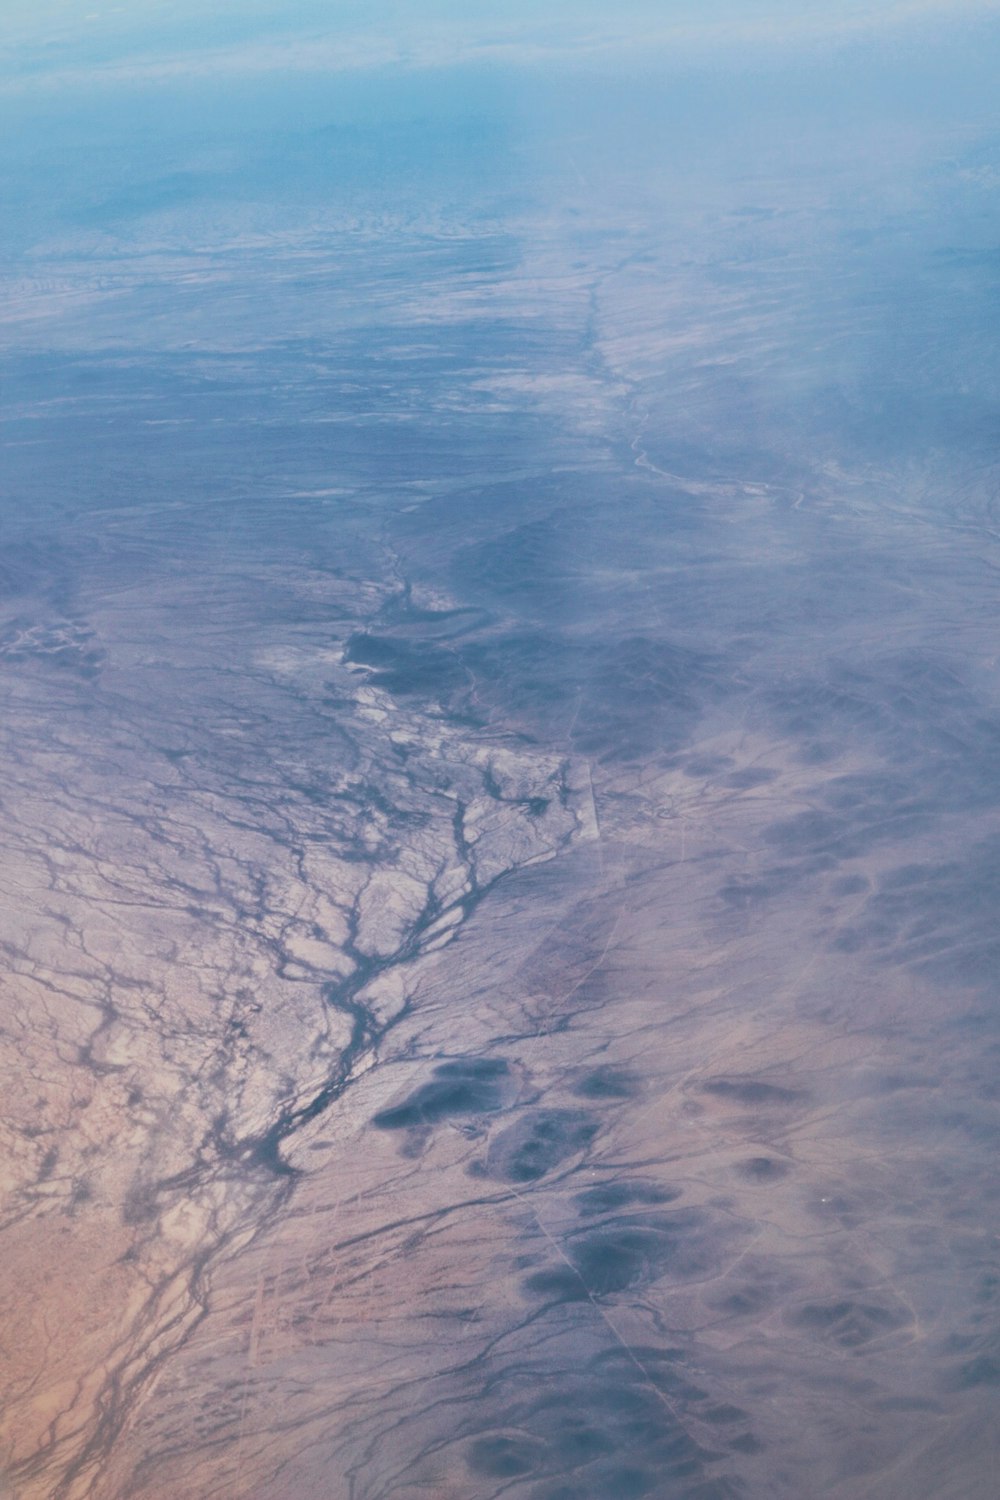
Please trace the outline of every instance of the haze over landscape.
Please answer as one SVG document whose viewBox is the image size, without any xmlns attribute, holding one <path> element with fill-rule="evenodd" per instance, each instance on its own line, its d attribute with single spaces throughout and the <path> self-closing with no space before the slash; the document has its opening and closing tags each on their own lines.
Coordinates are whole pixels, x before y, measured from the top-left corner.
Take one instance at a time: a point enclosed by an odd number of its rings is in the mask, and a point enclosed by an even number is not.
<svg viewBox="0 0 1000 1500">
<path fill-rule="evenodd" d="M 11 0 L 0 20 L 0 691 L 0 1302 L 0 1497 L 18 1500 L 996 1500 L 998 1475 L 1000 900 L 1000 351 L 1000 6 L 992 3 L 514 3 L 105 3 Z"/>
</svg>

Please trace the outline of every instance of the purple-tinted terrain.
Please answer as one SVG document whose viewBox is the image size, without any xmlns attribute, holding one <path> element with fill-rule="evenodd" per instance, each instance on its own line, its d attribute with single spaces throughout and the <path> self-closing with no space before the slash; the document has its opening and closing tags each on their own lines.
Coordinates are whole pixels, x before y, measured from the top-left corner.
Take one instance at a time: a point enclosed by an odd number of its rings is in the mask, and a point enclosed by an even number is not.
<svg viewBox="0 0 1000 1500">
<path fill-rule="evenodd" d="M 0 1496 L 34 1500 L 996 1500 L 1000 1367 L 1000 991 L 1000 453 L 1000 114 L 993 96 L 1000 35 L 990 5 L 731 9 L 502 5 L 471 21 L 450 4 L 362 9 L 219 4 L 210 20 L 152 3 L 82 19 L 53 1 L 0 23 L 2 390 L 0 437 L 0 1302 Z"/>
</svg>

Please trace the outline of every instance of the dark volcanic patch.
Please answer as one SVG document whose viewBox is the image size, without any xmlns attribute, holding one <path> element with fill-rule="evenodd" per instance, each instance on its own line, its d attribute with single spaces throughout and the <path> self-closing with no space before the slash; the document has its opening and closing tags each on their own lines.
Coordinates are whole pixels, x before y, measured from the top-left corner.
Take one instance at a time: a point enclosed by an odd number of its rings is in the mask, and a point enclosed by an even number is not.
<svg viewBox="0 0 1000 1500">
<path fill-rule="evenodd" d="M 513 1182 L 530 1182 L 544 1176 L 568 1157 L 585 1150 L 589 1146 L 597 1132 L 597 1123 L 583 1111 L 551 1109 L 529 1112 L 498 1134 L 490 1143 L 485 1166 L 486 1175 Z"/>
<path fill-rule="evenodd" d="M 841 1299 L 823 1302 L 808 1302 L 788 1312 L 786 1319 L 789 1325 L 825 1341 L 831 1341 L 847 1349 L 855 1349 L 906 1326 L 912 1320 L 904 1307 L 869 1297 Z"/>
<path fill-rule="evenodd" d="M 779 1181 L 786 1177 L 791 1169 L 788 1163 L 772 1157 L 757 1156 L 746 1159 L 736 1164 L 734 1171 L 747 1182 L 765 1185 Z"/>
<path fill-rule="evenodd" d="M 683 1209 L 665 1213 L 629 1213 L 601 1225 L 574 1232 L 566 1241 L 567 1264 L 554 1265 L 527 1276 L 523 1287 L 531 1296 L 570 1301 L 618 1293 L 668 1277 L 677 1282 L 708 1274 L 717 1268 L 731 1246 L 741 1238 L 743 1231 L 729 1220 L 714 1217 L 701 1210 Z"/>
<path fill-rule="evenodd" d="M 463 1449 L 467 1469 L 479 1477 L 534 1481 L 530 1489 L 516 1489 L 533 1500 L 630 1500 L 648 1496 L 729 1498 L 739 1493 L 720 1469 L 719 1455 L 703 1447 L 687 1428 L 686 1413 L 704 1402 L 704 1393 L 687 1376 L 682 1366 L 660 1348 L 638 1347 L 632 1359 L 623 1349 L 611 1350 L 561 1366 L 558 1381 L 534 1386 L 528 1369 L 514 1369 L 493 1383 L 490 1393 L 493 1415 L 490 1427 L 468 1439 Z"/>
<path fill-rule="evenodd" d="M 635 1096 L 641 1087 L 641 1080 L 632 1071 L 605 1065 L 584 1075 L 575 1085 L 573 1091 L 578 1097 L 596 1100 L 609 1099 L 627 1099 Z"/>
<path fill-rule="evenodd" d="M 576 1195 L 574 1202 L 582 1216 L 597 1216 L 614 1213 L 638 1205 L 652 1205 L 670 1202 L 681 1196 L 681 1189 L 664 1187 L 654 1182 L 639 1180 L 608 1181 Z"/>
<path fill-rule="evenodd" d="M 372 1123 L 381 1130 L 398 1130 L 435 1124 L 452 1116 L 495 1112 L 503 1106 L 503 1083 L 508 1073 L 508 1066 L 503 1060 L 472 1059 L 445 1062 L 435 1067 L 433 1079 L 419 1088 L 401 1104 L 382 1111 L 374 1116 Z"/>
</svg>

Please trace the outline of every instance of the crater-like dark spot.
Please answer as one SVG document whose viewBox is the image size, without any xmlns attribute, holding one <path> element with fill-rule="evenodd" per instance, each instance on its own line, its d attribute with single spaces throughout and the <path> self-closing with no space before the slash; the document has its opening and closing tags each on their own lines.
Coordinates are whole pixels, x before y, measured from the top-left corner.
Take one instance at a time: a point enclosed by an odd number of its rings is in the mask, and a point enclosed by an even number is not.
<svg viewBox="0 0 1000 1500">
<path fill-rule="evenodd" d="M 633 1217 L 589 1232 L 572 1247 L 571 1257 L 589 1284 L 600 1290 L 617 1290 L 621 1286 L 651 1280 L 666 1274 L 677 1280 L 705 1274 L 718 1265 L 733 1237 L 733 1226 L 727 1221 L 714 1221 L 700 1210 L 691 1209 L 647 1215 L 640 1219 Z"/>
<path fill-rule="evenodd" d="M 790 1324 L 847 1348 L 858 1347 L 903 1325 L 908 1319 L 905 1312 L 877 1303 L 845 1299 L 831 1302 L 805 1304 L 786 1315 Z"/>
<path fill-rule="evenodd" d="M 745 1181 L 761 1184 L 766 1184 L 778 1181 L 786 1176 L 790 1170 L 789 1164 L 770 1157 L 759 1156 L 746 1159 L 735 1165 L 735 1170 Z"/>
<path fill-rule="evenodd" d="M 596 1216 L 612 1213 L 633 1205 L 651 1205 L 671 1202 L 680 1196 L 680 1189 L 664 1187 L 652 1182 L 637 1180 L 600 1184 L 577 1195 L 574 1201 L 580 1213 L 586 1216 Z"/>
<path fill-rule="evenodd" d="M 568 1156 L 583 1150 L 589 1145 L 597 1131 L 597 1124 L 583 1111 L 563 1110 L 543 1110 L 528 1113 L 504 1130 L 490 1143 L 485 1169 L 488 1175 L 509 1181 L 533 1181 L 543 1176 Z"/>
<path fill-rule="evenodd" d="M 717 1265 L 732 1232 L 715 1225 L 697 1209 L 669 1213 L 631 1216 L 582 1230 L 568 1240 L 565 1252 L 572 1266 L 545 1268 L 525 1280 L 524 1287 L 530 1294 L 577 1301 L 583 1296 L 606 1296 L 652 1282 L 667 1274 L 678 1280 L 704 1274 Z"/>
<path fill-rule="evenodd" d="M 522 1435 L 508 1436 L 498 1434 L 478 1439 L 471 1446 L 468 1456 L 469 1467 L 475 1472 L 495 1478 L 514 1478 L 530 1473 L 538 1464 L 540 1445 L 531 1439 Z"/>
<path fill-rule="evenodd" d="M 395 1130 L 432 1125 L 451 1116 L 495 1112 L 503 1105 L 502 1083 L 509 1068 L 503 1060 L 470 1058 L 443 1063 L 434 1069 L 434 1078 L 420 1087 L 403 1103 L 374 1115 L 373 1123 L 378 1129 Z"/>
<path fill-rule="evenodd" d="M 574 1247 L 572 1258 L 589 1291 L 598 1295 L 620 1291 L 648 1280 L 655 1275 L 664 1257 L 665 1244 L 655 1231 L 636 1227 L 624 1226 L 597 1231 Z"/>
<path fill-rule="evenodd" d="M 550 1442 L 555 1454 L 564 1465 L 572 1467 L 590 1463 L 596 1458 L 611 1451 L 613 1446 L 606 1434 L 583 1418 L 566 1412 L 553 1425 L 549 1432 Z"/>
<path fill-rule="evenodd" d="M 588 1296 L 588 1288 L 577 1273 L 568 1266 L 555 1266 L 535 1273 L 525 1278 L 523 1285 L 525 1291 L 531 1295 L 540 1297 L 548 1301 L 568 1302 L 586 1300 Z"/>
<path fill-rule="evenodd" d="M 630 1072 L 609 1066 L 593 1070 L 578 1081 L 574 1088 L 574 1093 L 581 1097 L 592 1099 L 620 1099 L 631 1098 L 637 1093 L 639 1085 L 638 1080 Z"/>
<path fill-rule="evenodd" d="M 649 1494 L 686 1500 L 706 1478 L 705 1465 L 711 1456 L 693 1438 L 675 1414 L 674 1404 L 706 1403 L 707 1395 L 688 1384 L 679 1370 L 680 1352 L 639 1345 L 629 1353 L 618 1348 L 605 1350 L 568 1368 L 559 1380 L 547 1386 L 519 1377 L 499 1431 L 526 1433 L 543 1441 L 547 1479 L 530 1490 L 531 1500 L 616 1500 Z"/>
</svg>

